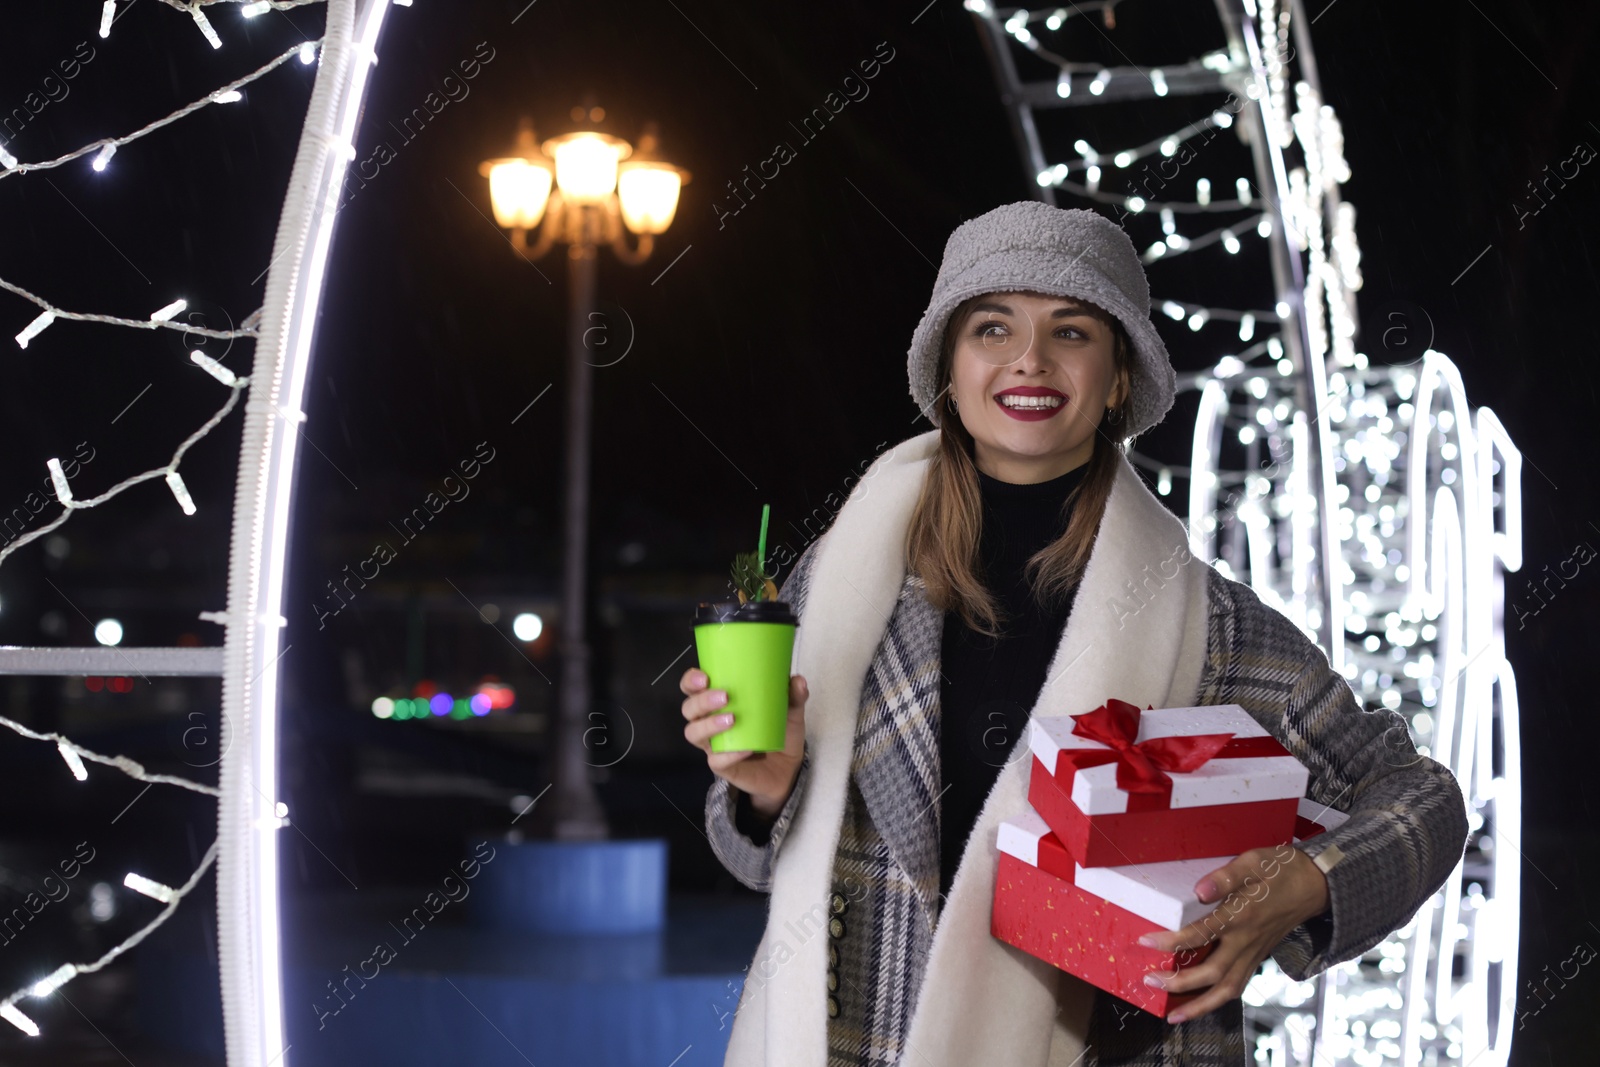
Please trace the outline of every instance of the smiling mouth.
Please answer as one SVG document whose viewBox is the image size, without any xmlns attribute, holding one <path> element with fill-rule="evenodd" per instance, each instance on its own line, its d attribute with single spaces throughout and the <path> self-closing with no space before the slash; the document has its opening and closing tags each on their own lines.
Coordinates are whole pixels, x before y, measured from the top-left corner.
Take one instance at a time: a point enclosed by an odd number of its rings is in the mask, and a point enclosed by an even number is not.
<svg viewBox="0 0 1600 1067">
<path fill-rule="evenodd" d="M 1003 394 L 996 398 L 1002 406 L 1015 410 L 1038 410 L 1058 408 L 1064 404 L 1065 398 L 1059 395 L 1051 396 L 1025 396 L 1014 394 Z"/>
<path fill-rule="evenodd" d="M 995 395 L 994 400 L 1009 418 L 1019 421 L 1043 421 L 1051 418 L 1066 406 L 1067 398 L 1057 393 L 1035 396 L 1013 393 Z"/>
</svg>

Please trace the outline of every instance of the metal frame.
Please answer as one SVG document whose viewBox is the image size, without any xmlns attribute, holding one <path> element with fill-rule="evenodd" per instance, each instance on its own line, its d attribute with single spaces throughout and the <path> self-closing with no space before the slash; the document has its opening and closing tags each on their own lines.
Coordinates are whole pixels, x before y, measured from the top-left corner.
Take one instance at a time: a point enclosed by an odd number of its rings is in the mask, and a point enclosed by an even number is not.
<svg viewBox="0 0 1600 1067">
<path fill-rule="evenodd" d="M 223 649 L 219 647 L 46 647 L 0 646 L 0 675 L 116 676 L 121 675 L 194 676 L 220 676 L 223 672 Z"/>
</svg>

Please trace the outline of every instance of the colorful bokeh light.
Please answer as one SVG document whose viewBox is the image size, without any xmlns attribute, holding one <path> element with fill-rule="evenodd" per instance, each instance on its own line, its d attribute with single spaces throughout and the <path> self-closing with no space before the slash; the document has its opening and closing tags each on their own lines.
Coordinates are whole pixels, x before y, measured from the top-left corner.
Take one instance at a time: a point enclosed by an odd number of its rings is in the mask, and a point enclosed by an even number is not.
<svg viewBox="0 0 1600 1067">
<path fill-rule="evenodd" d="M 432 717 L 448 717 L 453 720 L 463 721 L 511 708 L 515 702 L 514 690 L 489 674 L 470 696 L 455 697 L 449 692 L 438 690 L 434 683 L 420 683 L 416 688 L 426 688 L 430 692 L 425 696 L 379 696 L 372 701 L 371 711 L 376 718 L 396 721 L 423 720 Z M 109 689 L 116 689 L 116 679 L 106 679 L 105 686 Z"/>
</svg>

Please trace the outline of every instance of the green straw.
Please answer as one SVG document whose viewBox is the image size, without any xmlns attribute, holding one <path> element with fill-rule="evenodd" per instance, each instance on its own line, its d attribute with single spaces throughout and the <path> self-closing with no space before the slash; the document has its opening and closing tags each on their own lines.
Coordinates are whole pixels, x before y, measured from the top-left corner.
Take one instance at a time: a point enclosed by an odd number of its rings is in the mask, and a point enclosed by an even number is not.
<svg viewBox="0 0 1600 1067">
<path fill-rule="evenodd" d="M 763 509 L 760 532 L 758 543 L 758 574 L 764 578 L 765 551 L 770 505 L 763 504 Z M 764 591 L 764 583 L 756 599 L 761 599 Z"/>
</svg>

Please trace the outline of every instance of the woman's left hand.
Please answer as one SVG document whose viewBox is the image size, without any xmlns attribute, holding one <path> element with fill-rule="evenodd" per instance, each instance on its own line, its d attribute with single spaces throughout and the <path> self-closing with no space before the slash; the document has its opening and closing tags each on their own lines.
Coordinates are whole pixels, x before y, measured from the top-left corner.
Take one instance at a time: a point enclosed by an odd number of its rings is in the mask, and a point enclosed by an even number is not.
<svg viewBox="0 0 1600 1067">
<path fill-rule="evenodd" d="M 1140 944 L 1168 952 L 1180 952 L 1178 972 L 1153 971 L 1145 977 L 1147 984 L 1175 993 L 1207 990 L 1167 1015 L 1166 1021 L 1173 1024 L 1197 1018 L 1240 996 L 1254 971 L 1288 933 L 1303 922 L 1326 911 L 1329 904 L 1326 876 L 1310 857 L 1289 845 L 1248 851 L 1195 883 L 1197 898 L 1206 904 L 1218 899 L 1222 903 L 1208 916 L 1177 931 L 1159 931 L 1140 937 Z M 1183 967 L 1184 950 L 1194 950 L 1214 940 L 1216 944 L 1201 963 Z"/>
</svg>

